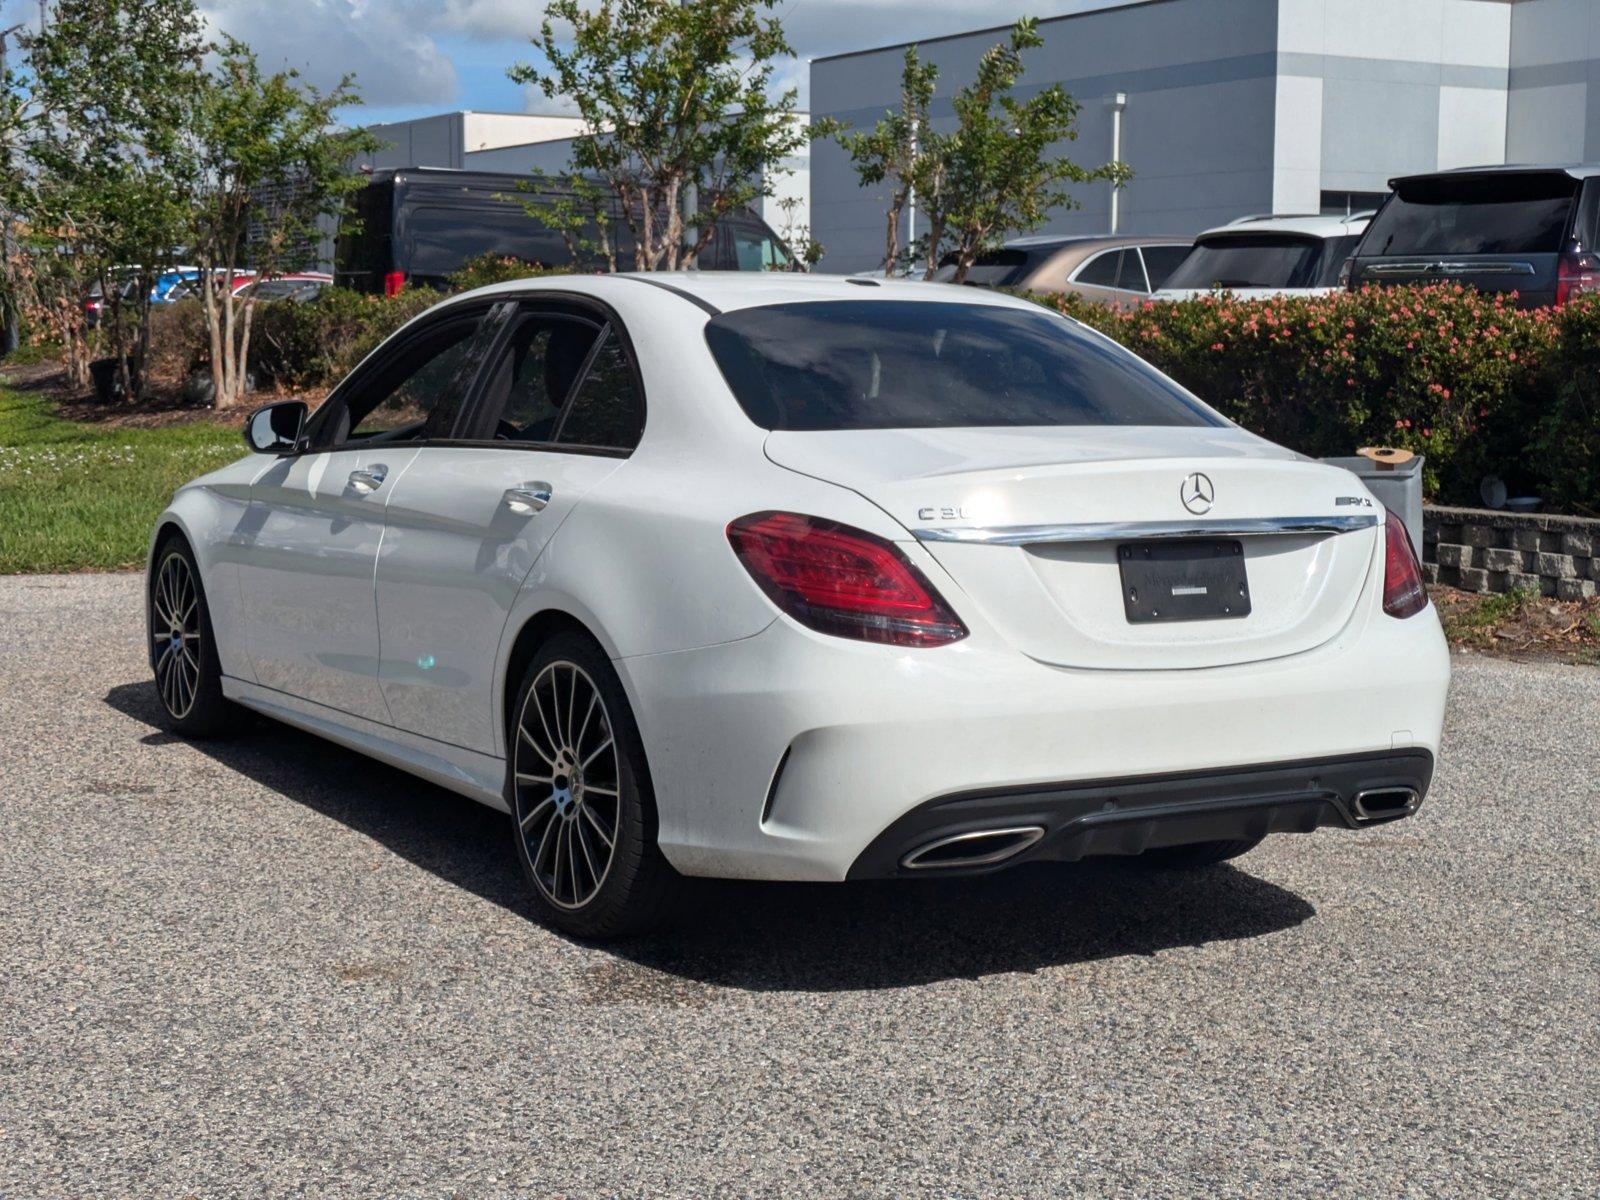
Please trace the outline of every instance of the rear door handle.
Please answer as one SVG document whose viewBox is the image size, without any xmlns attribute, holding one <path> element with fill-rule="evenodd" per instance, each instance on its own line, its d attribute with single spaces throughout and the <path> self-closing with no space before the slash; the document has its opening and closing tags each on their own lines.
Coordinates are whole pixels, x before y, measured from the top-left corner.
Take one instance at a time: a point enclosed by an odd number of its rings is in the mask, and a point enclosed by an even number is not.
<svg viewBox="0 0 1600 1200">
<path fill-rule="evenodd" d="M 547 482 L 532 482 L 522 486 L 507 488 L 502 499 L 508 508 L 518 513 L 531 514 L 543 511 L 553 498 L 553 486 Z"/>
<path fill-rule="evenodd" d="M 360 493 L 369 494 L 377 490 L 385 480 L 388 469 L 386 465 L 374 464 L 370 467 L 353 470 L 348 477 L 348 483 Z"/>
</svg>

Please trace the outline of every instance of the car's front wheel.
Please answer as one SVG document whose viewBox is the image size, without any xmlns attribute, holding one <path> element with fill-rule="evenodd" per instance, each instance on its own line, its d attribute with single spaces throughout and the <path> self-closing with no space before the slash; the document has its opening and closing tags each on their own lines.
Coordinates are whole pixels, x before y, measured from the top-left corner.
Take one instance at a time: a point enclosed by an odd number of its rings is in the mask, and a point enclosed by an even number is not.
<svg viewBox="0 0 1600 1200">
<path fill-rule="evenodd" d="M 222 693 L 220 664 L 207 603 L 194 553 L 181 536 L 172 535 L 159 547 L 148 579 L 147 602 L 152 664 L 157 693 L 168 723 L 175 732 L 194 737 L 212 737 L 228 732 L 237 725 L 238 710 Z"/>
<path fill-rule="evenodd" d="M 642 742 L 620 682 L 599 646 L 580 634 L 563 632 L 544 644 L 526 671 L 515 703 L 508 786 L 519 859 L 543 919 L 558 928 L 584 938 L 606 938 L 641 932 L 669 919 L 683 882 L 658 850 L 654 799 Z"/>
</svg>

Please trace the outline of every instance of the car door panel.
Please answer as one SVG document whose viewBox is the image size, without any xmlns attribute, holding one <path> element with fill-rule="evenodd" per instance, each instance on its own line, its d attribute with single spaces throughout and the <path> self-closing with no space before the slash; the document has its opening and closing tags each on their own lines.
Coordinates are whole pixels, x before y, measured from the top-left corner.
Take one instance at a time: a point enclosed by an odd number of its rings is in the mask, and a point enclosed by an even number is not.
<svg viewBox="0 0 1600 1200">
<path fill-rule="evenodd" d="M 399 479 L 429 439 L 449 436 L 462 414 L 496 330 L 487 307 L 451 309 L 397 335 L 331 396 L 307 428 L 312 450 L 280 459 L 256 478 L 242 536 L 239 581 L 253 667 L 259 684 L 372 721 L 390 722 L 379 683 L 380 646 L 374 577 L 385 529 L 385 507 Z"/>
<path fill-rule="evenodd" d="M 387 529 L 377 563 L 377 610 L 383 652 L 379 672 L 382 693 L 393 723 L 399 728 L 488 754 L 500 752 L 492 694 L 500 637 L 517 594 L 546 543 L 586 493 L 622 465 L 620 458 L 518 448 L 426 447 L 397 485 L 386 506 Z M 547 493 L 549 500 L 536 511 L 537 500 L 519 493 Z"/>
<path fill-rule="evenodd" d="M 486 753 L 501 752 L 494 688 L 500 638 L 517 594 L 552 535 L 591 490 L 621 468 L 642 427 L 642 405 L 630 354 L 608 324 L 579 309 L 543 301 L 529 304 L 499 345 L 468 426 L 481 443 L 426 447 L 392 493 L 387 510 L 387 529 L 375 576 L 381 649 L 380 686 L 395 726 Z"/>
<path fill-rule="evenodd" d="M 238 574 L 251 657 L 259 684 L 372 720 L 388 720 L 377 682 L 379 646 L 373 604 L 373 572 L 384 531 L 385 485 L 405 469 L 417 452 L 415 447 L 392 446 L 323 452 L 282 459 L 255 480 Z M 381 467 L 385 479 L 376 489 L 351 479 L 358 472 L 376 473 Z"/>
</svg>

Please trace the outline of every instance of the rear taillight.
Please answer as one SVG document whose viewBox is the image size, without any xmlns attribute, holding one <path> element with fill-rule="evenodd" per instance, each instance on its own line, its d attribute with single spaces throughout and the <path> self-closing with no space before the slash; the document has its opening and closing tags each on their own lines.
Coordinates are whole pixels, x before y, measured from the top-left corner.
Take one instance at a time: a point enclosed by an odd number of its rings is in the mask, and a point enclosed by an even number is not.
<svg viewBox="0 0 1600 1200">
<path fill-rule="evenodd" d="M 896 646 L 930 647 L 948 644 L 965 637 L 969 632 L 925 577 L 894 543 L 867 532 L 818 518 L 789 513 L 761 512 L 735 520 L 727 528 L 727 535 L 737 557 L 764 593 L 784 612 L 807 627 L 823 633 Z"/>
<path fill-rule="evenodd" d="M 1574 247 L 1565 252 L 1559 259 L 1555 302 L 1557 306 L 1564 305 L 1581 295 L 1600 292 L 1600 254 L 1582 251 Z"/>
<path fill-rule="evenodd" d="M 384 296 L 393 297 L 399 295 L 405 285 L 406 277 L 404 272 L 395 271 L 384 274 Z"/>
<path fill-rule="evenodd" d="M 1405 618 L 1420 612 L 1428 603 L 1419 563 L 1405 524 L 1392 510 L 1386 516 L 1386 549 L 1383 606 L 1385 612 L 1394 617 Z"/>
</svg>

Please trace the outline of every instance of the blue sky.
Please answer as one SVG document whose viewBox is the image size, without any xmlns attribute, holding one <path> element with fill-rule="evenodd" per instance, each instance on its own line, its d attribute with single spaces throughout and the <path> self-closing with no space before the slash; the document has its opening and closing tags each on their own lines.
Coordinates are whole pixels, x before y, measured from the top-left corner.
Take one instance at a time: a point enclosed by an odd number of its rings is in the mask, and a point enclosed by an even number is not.
<svg viewBox="0 0 1600 1200">
<path fill-rule="evenodd" d="M 527 94 L 504 77 L 509 64 L 532 57 L 527 38 L 537 26 L 543 5 L 535 0 L 198 0 L 212 25 L 252 44 L 267 67 L 296 66 L 313 82 L 326 87 L 346 71 L 355 73 L 367 105 L 348 117 L 364 121 L 392 120 L 461 108 L 498 111 L 560 111 L 548 98 Z M 1021 8 L 988 0 L 787 0 L 777 9 L 800 57 L 785 74 L 807 100 L 805 59 L 821 55 L 1007 23 L 1024 11 L 1045 17 L 1122 0 L 1050 0 Z M 2 0 L 0 14 L 7 24 L 25 16 L 37 21 L 37 0 Z"/>
</svg>

